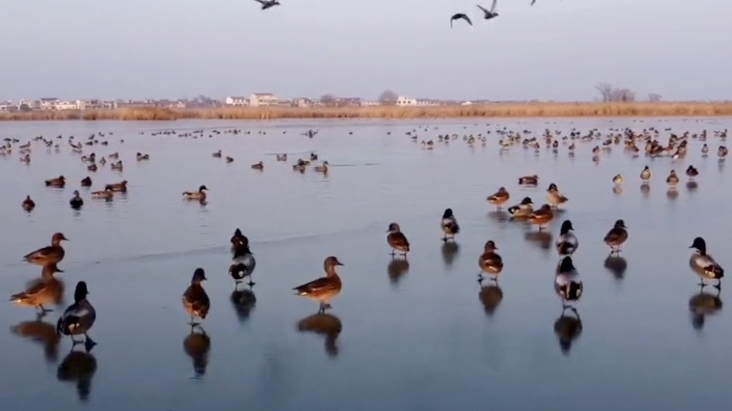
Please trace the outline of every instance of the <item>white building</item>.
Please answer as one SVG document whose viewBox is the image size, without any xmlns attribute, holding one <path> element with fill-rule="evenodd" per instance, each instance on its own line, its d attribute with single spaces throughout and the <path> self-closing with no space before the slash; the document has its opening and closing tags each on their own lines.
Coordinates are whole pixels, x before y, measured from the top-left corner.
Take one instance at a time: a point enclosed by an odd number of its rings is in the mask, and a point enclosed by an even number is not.
<svg viewBox="0 0 732 411">
<path fill-rule="evenodd" d="M 417 106 L 417 100 L 414 98 L 409 97 L 405 96 L 398 96 L 396 103 L 397 106 Z"/>
<path fill-rule="evenodd" d="M 52 110 L 77 110 L 79 109 L 79 105 L 74 101 L 59 101 L 53 106 Z"/>
<path fill-rule="evenodd" d="M 258 106 L 273 106 L 278 105 L 279 99 L 271 93 L 255 93 L 250 96 L 249 103 L 250 105 L 255 107 Z"/>
<path fill-rule="evenodd" d="M 230 106 L 248 106 L 250 103 L 250 99 L 246 97 L 232 96 L 225 98 L 225 105 Z"/>
<path fill-rule="evenodd" d="M 57 98 L 41 98 L 39 101 L 39 107 L 37 108 L 44 110 L 55 110 L 55 105 L 61 101 Z"/>
</svg>

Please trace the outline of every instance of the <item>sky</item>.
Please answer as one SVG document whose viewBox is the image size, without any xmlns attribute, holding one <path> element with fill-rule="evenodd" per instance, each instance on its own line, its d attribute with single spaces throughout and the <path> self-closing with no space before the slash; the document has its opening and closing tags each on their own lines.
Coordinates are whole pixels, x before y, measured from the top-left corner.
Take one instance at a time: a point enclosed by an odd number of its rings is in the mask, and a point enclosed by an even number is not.
<svg viewBox="0 0 732 411">
<path fill-rule="evenodd" d="M 262 12 L 253 0 L 0 0 L 0 100 L 43 97 L 76 98 L 192 98 L 200 94 L 218 98 L 269 91 L 283 97 L 317 97 L 326 93 L 374 99 L 386 88 L 416 98 L 519 100 L 527 99 L 581 101 L 597 98 L 595 86 L 602 81 L 631 89 L 641 97 L 659 92 L 665 100 L 732 100 L 732 83 L 728 75 L 732 60 L 732 0 L 538 0 L 532 8 L 529 0 L 498 0 L 499 17 L 486 22 L 473 0 L 280 0 L 282 5 Z M 458 11 L 468 14 L 476 25 L 472 27 L 459 20 L 451 30 L 449 17 Z M 481 3 L 489 8 L 490 0 Z"/>
</svg>

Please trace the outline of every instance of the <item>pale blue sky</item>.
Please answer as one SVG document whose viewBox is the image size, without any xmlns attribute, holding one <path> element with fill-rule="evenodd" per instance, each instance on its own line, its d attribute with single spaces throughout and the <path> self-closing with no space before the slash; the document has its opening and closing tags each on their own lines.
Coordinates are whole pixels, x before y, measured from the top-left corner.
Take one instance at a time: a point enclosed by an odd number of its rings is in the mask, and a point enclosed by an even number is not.
<svg viewBox="0 0 732 411">
<path fill-rule="evenodd" d="M 498 0 L 499 17 L 485 22 L 472 0 L 280 0 L 284 5 L 262 12 L 254 0 L 0 0 L 0 100 L 49 96 L 65 98 L 181 98 L 204 94 L 215 97 L 270 91 L 282 96 L 317 96 L 326 93 L 375 99 L 386 87 L 414 97 L 456 98 L 589 100 L 595 96 L 594 84 L 604 81 L 634 89 L 643 97 L 650 92 L 661 93 L 665 99 L 732 99 L 732 83 L 728 75 L 732 61 L 732 2 L 728 0 L 541 0 L 532 8 L 529 0 Z M 458 24 L 451 31 L 448 19 L 453 12 L 467 12 L 477 26 Z"/>
</svg>

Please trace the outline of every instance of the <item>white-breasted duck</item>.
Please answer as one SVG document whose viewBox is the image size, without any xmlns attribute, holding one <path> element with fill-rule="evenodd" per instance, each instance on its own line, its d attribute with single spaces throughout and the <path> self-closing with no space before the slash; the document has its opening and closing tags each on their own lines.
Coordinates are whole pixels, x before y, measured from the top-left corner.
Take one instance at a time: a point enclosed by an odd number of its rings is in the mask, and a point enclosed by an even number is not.
<svg viewBox="0 0 732 411">
<path fill-rule="evenodd" d="M 556 247 L 557 251 L 560 256 L 571 255 L 575 252 L 579 245 L 578 240 L 574 233 L 572 222 L 569 220 L 565 220 L 562 224 L 559 235 L 556 241 Z"/>
<path fill-rule="evenodd" d="M 690 258 L 689 264 L 692 269 L 702 280 L 700 284 L 703 288 L 706 285 L 703 280 L 717 280 L 717 283 L 714 287 L 720 290 L 721 286 L 721 280 L 724 276 L 724 269 L 708 254 L 705 240 L 700 237 L 696 237 L 690 247 L 696 250 L 695 251 Z"/>
</svg>

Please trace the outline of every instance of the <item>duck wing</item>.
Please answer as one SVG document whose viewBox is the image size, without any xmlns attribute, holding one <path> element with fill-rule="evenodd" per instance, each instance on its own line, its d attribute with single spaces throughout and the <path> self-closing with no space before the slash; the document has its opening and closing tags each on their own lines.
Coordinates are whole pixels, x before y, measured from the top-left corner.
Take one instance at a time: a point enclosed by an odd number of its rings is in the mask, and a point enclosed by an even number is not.
<svg viewBox="0 0 732 411">
<path fill-rule="evenodd" d="M 497 4 L 497 0 L 493 0 L 492 6 L 490 11 L 492 12 L 490 13 L 494 13 L 496 9 Z"/>
<path fill-rule="evenodd" d="M 409 252 L 409 243 L 405 235 L 399 232 L 389 234 L 388 238 L 389 242 L 393 247 L 398 248 L 402 248 Z"/>
<path fill-rule="evenodd" d="M 267 1 L 263 0 L 254 0 L 257 2 L 263 5 L 267 4 Z"/>
<path fill-rule="evenodd" d="M 188 311 L 194 313 L 201 318 L 204 319 L 210 307 L 210 301 L 204 289 L 199 286 L 190 286 L 186 291 L 184 295 L 184 305 Z"/>
<path fill-rule="evenodd" d="M 81 325 L 81 319 L 90 313 L 89 309 L 82 307 L 79 303 L 74 303 L 65 310 L 63 314 L 59 319 L 57 323 L 57 335 L 65 334 L 69 334 L 72 330 L 74 328 Z"/>
<path fill-rule="evenodd" d="M 51 256 L 55 253 L 55 248 L 52 246 L 47 246 L 32 252 L 23 257 L 26 262 L 33 259 L 40 259 L 47 258 Z"/>
<path fill-rule="evenodd" d="M 476 4 L 477 7 L 482 11 L 483 11 L 484 14 L 487 15 L 489 14 L 489 10 L 488 10 L 479 4 Z"/>
<path fill-rule="evenodd" d="M 455 218 L 445 218 L 447 219 L 443 219 L 442 223 L 443 229 L 444 231 L 450 234 L 458 234 L 460 230 L 460 228 Z"/>
<path fill-rule="evenodd" d="M 297 295 L 303 296 L 322 293 L 327 291 L 336 290 L 338 287 L 338 282 L 334 281 L 330 278 L 326 277 L 323 277 L 307 283 L 294 288 L 293 290 L 296 291 Z"/>
</svg>

